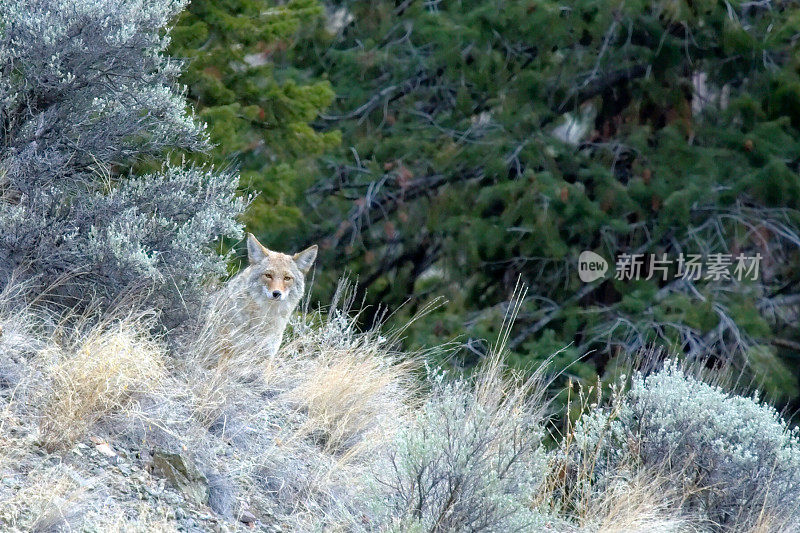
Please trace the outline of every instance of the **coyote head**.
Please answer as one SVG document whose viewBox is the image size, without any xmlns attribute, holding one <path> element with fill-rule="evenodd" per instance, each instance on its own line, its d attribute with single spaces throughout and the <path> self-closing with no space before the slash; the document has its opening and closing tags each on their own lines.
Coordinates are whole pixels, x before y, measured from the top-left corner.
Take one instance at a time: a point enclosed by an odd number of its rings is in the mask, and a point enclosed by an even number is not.
<svg viewBox="0 0 800 533">
<path fill-rule="evenodd" d="M 305 276 L 310 269 L 316 257 L 318 247 L 314 245 L 294 255 L 289 255 L 272 251 L 263 246 L 252 234 L 248 234 L 247 246 L 250 265 L 246 270 L 249 284 L 254 291 L 253 296 L 260 300 L 275 303 L 285 302 L 293 307 L 301 300 L 304 290 Z"/>
</svg>

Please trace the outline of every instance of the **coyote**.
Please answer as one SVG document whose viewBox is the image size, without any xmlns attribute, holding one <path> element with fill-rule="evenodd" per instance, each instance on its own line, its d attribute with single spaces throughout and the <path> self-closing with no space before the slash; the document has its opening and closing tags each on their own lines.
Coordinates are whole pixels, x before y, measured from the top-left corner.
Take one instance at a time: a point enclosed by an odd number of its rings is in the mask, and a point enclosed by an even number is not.
<svg viewBox="0 0 800 533">
<path fill-rule="evenodd" d="M 232 278 L 217 294 L 205 324 L 223 337 L 216 340 L 225 344 L 224 352 L 240 344 L 248 349 L 261 348 L 270 355 L 274 355 L 279 349 L 285 329 L 292 313 L 303 296 L 305 285 L 305 276 L 315 261 L 318 248 L 314 245 L 294 255 L 289 255 L 269 250 L 260 243 L 253 235 L 248 233 L 247 244 L 249 266 Z"/>
</svg>

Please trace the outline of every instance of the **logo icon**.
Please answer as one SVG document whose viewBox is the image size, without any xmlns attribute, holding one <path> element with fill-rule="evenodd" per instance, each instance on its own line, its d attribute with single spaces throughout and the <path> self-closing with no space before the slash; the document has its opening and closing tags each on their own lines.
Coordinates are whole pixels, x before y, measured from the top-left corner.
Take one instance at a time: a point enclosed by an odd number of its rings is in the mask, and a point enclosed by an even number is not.
<svg viewBox="0 0 800 533">
<path fill-rule="evenodd" d="M 608 269 L 608 263 L 603 257 L 591 251 L 586 250 L 581 253 L 578 259 L 578 273 L 581 280 L 586 283 L 592 282 L 605 276 Z"/>
</svg>

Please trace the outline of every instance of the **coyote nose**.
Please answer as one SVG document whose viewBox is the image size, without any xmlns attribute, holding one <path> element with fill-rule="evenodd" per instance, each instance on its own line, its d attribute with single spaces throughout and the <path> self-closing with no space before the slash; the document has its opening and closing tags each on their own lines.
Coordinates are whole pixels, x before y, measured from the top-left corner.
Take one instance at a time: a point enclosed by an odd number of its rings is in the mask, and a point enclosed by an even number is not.
<svg viewBox="0 0 800 533">
<path fill-rule="evenodd" d="M 276 290 L 272 292 L 272 296 L 276 299 L 281 297 L 282 293 L 280 292 L 282 291 Z"/>
</svg>

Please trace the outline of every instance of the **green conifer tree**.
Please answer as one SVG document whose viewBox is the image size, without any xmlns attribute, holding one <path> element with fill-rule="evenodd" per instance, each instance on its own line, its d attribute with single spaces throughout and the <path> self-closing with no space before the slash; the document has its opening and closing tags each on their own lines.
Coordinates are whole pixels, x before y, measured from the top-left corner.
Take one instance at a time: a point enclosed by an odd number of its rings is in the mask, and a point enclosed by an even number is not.
<svg viewBox="0 0 800 533">
<path fill-rule="evenodd" d="M 800 13 L 796 2 L 639 1 L 635 2 L 469 1 L 414 1 L 335 2 L 328 11 L 341 27 L 333 37 L 321 28 L 290 55 L 296 64 L 330 80 L 338 98 L 319 126 L 342 132 L 343 144 L 324 160 L 326 168 L 309 198 L 315 214 L 313 235 L 323 241 L 322 265 L 351 265 L 371 301 L 395 306 L 411 297 L 408 314 L 442 293 L 450 303 L 411 330 L 410 342 L 426 343 L 468 332 L 463 351 L 465 362 L 484 351 L 477 338 L 493 338 L 518 278 L 530 287 L 509 345 L 522 363 L 568 346 L 556 359 L 564 367 L 591 350 L 589 362 L 572 364 L 569 371 L 590 378 L 597 369 L 612 369 L 615 356 L 655 342 L 692 356 L 732 361 L 775 397 L 796 397 L 797 315 L 800 184 L 800 84 L 797 35 Z M 577 256 L 590 249 L 612 261 L 621 254 L 703 254 L 762 255 L 761 271 L 757 281 L 675 279 L 674 264 L 666 282 L 657 276 L 636 281 L 605 279 L 584 285 L 576 274 Z"/>
<path fill-rule="evenodd" d="M 332 100 L 333 93 L 329 83 L 320 79 L 313 79 L 285 62 L 286 51 L 292 47 L 301 28 L 311 24 L 321 15 L 322 7 L 316 0 L 291 0 L 285 3 L 262 0 L 233 0 L 220 3 L 212 0 L 196 0 L 191 3 L 178 20 L 173 32 L 172 54 L 190 61 L 182 80 L 188 87 L 188 96 L 197 110 L 199 117 L 208 124 L 209 135 L 214 147 L 204 158 L 220 166 L 236 166 L 240 171 L 240 179 L 243 189 L 259 194 L 244 217 L 248 228 L 264 242 L 275 248 L 298 246 L 297 232 L 302 222 L 301 195 L 315 178 L 315 158 L 339 142 L 337 131 L 317 132 L 309 125 Z"/>
</svg>

